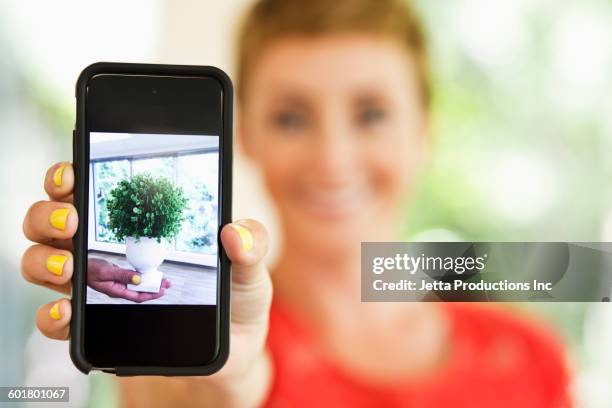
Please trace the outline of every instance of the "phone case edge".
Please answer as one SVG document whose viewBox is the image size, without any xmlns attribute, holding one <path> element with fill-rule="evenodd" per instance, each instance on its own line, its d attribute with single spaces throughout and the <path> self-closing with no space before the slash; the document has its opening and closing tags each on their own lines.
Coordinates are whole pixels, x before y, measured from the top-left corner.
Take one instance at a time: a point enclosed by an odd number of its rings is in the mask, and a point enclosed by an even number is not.
<svg viewBox="0 0 612 408">
<path fill-rule="evenodd" d="M 208 66 L 99 62 L 87 66 L 78 77 L 75 90 L 76 104 L 76 119 L 73 137 L 73 161 L 75 168 L 75 205 L 79 214 L 84 213 L 84 184 L 81 178 L 89 174 L 85 159 L 87 155 L 86 144 L 82 143 L 82 138 L 86 131 L 84 120 L 87 83 L 95 74 L 106 73 L 188 75 L 210 75 L 220 82 L 223 92 L 223 133 L 220 137 L 220 146 L 223 153 L 222 168 L 223 180 L 220 199 L 221 219 L 218 232 L 226 224 L 231 222 L 232 195 L 233 143 L 233 86 L 230 78 L 224 71 L 216 67 Z M 108 368 L 118 376 L 151 375 L 174 376 L 187 376 L 210 375 L 221 369 L 229 357 L 230 337 L 229 331 L 230 314 L 231 264 L 223 247 L 219 241 L 221 267 L 218 300 L 220 318 L 219 349 L 217 356 L 212 362 L 204 366 L 188 366 L 184 367 L 160 366 L 120 366 Z M 81 268 L 84 254 L 80 251 L 75 251 L 75 272 L 72 277 L 73 289 L 71 301 L 73 313 L 71 321 L 70 356 L 75 366 L 86 375 L 94 368 L 85 358 L 83 348 L 84 283 Z M 74 248 L 82 248 L 85 237 L 80 223 L 73 240 Z"/>
</svg>

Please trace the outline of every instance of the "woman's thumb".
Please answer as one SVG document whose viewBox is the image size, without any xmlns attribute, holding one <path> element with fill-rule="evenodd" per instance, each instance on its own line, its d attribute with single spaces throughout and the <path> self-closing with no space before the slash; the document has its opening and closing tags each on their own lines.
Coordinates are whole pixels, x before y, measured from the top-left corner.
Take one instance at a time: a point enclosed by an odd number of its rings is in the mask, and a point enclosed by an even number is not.
<svg viewBox="0 0 612 408">
<path fill-rule="evenodd" d="M 268 233 L 261 223 L 253 220 L 241 220 L 224 226 L 221 232 L 221 240 L 226 252 L 232 263 L 232 322 L 245 324 L 267 322 L 272 294 L 272 287 L 270 279 L 264 260 L 268 247 Z"/>
</svg>

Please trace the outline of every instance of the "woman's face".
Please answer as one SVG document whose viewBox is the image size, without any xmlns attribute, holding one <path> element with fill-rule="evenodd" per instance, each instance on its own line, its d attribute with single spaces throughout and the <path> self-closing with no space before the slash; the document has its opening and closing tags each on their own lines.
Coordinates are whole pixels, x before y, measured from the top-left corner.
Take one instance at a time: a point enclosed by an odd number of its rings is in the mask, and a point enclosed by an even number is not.
<svg viewBox="0 0 612 408">
<path fill-rule="evenodd" d="M 316 37 L 290 37 L 271 44 L 258 58 L 248 78 L 239 119 L 240 140 L 247 154 L 261 169 L 269 192 L 279 211 L 284 233 L 291 244 L 316 251 L 348 249 L 365 240 L 392 239 L 400 221 L 406 195 L 425 154 L 426 130 L 426 113 L 420 97 L 414 62 L 403 47 L 391 40 L 373 36 L 348 34 Z"/>
</svg>

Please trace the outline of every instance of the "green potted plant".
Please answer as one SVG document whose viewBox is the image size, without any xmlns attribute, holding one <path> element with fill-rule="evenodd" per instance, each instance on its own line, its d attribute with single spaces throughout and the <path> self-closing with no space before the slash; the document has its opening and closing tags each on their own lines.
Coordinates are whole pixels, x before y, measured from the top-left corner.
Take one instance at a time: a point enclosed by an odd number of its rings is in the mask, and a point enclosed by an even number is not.
<svg viewBox="0 0 612 408">
<path fill-rule="evenodd" d="M 106 204 L 109 218 L 109 227 L 119 242 L 125 240 L 127 261 L 141 274 L 141 282 L 137 285 L 128 285 L 128 289 L 144 292 L 159 292 L 163 275 L 158 269 L 165 257 L 165 249 L 162 240 L 170 240 L 178 234 L 184 218 L 183 212 L 187 206 L 187 200 L 181 187 L 175 185 L 167 179 L 162 177 L 155 178 L 146 172 L 121 181 L 111 190 Z"/>
</svg>

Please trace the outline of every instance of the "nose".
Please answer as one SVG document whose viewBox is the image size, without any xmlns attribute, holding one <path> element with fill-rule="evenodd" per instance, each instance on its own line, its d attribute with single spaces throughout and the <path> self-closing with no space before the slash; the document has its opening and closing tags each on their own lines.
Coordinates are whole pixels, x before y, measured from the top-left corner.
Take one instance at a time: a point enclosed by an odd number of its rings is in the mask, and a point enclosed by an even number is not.
<svg viewBox="0 0 612 408">
<path fill-rule="evenodd" d="M 353 174 L 358 169 L 358 159 L 355 138 L 352 136 L 348 125 L 337 115 L 330 115 L 322 121 L 313 140 L 314 146 L 312 150 L 313 155 L 311 162 L 312 175 L 329 184 L 341 183 Z"/>
</svg>

